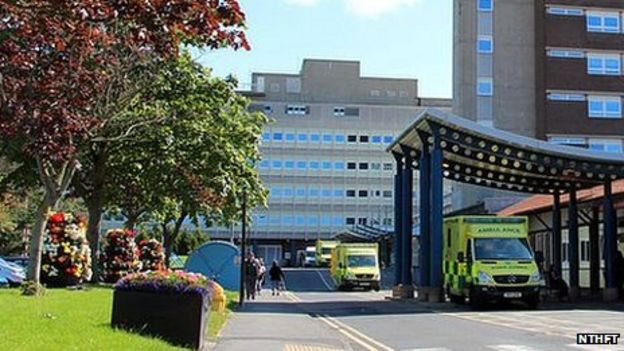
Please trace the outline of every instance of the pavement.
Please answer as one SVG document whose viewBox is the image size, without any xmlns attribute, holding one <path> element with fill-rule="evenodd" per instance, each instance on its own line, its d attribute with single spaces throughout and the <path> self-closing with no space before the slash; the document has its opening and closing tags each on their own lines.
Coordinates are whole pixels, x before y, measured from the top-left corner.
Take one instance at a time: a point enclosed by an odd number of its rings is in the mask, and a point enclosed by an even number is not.
<svg viewBox="0 0 624 351">
<path fill-rule="evenodd" d="M 549 304 L 535 311 L 526 310 L 519 306 L 507 306 L 481 311 L 472 311 L 469 307 L 445 303 L 433 304 L 392 300 L 387 299 L 390 291 L 370 292 L 365 291 L 345 292 L 336 292 L 327 270 L 304 269 L 286 271 L 286 283 L 288 292 L 273 297 L 267 289 L 256 300 L 246 303 L 244 308 L 235 312 L 217 341 L 215 349 L 227 351 L 246 350 L 288 351 L 309 350 L 373 350 L 454 351 L 488 350 L 499 351 L 624 350 L 624 340 L 619 339 L 619 345 L 605 346 L 590 346 L 576 345 L 576 332 L 624 333 L 624 305 L 576 304 Z"/>
</svg>

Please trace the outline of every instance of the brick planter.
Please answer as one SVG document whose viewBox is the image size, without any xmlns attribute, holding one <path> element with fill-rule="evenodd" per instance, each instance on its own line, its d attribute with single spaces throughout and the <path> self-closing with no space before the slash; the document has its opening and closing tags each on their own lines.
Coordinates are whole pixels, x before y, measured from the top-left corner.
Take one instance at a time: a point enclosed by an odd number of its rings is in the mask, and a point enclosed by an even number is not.
<svg viewBox="0 0 624 351">
<path fill-rule="evenodd" d="M 209 301 L 200 294 L 176 294 L 149 292 L 115 291 L 114 294 L 111 326 L 120 328 L 143 334 L 159 337 L 173 344 L 192 348 L 198 350 L 203 349 L 205 330 L 209 313 Z"/>
</svg>

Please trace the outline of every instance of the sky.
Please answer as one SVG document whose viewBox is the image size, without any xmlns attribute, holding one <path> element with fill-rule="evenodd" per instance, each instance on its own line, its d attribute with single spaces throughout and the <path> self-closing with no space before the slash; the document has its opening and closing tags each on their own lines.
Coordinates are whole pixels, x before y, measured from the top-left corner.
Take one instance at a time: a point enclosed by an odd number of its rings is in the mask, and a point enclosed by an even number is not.
<svg viewBox="0 0 624 351">
<path fill-rule="evenodd" d="M 203 64 L 211 68 L 218 77 L 233 74 L 239 79 L 241 89 L 250 89 L 251 72 L 299 73 L 303 58 L 356 60 L 361 62 L 362 76 L 415 78 L 419 80 L 419 95 L 423 97 L 439 97 L 450 98 L 452 94 L 452 0 L 238 0 L 247 17 L 247 35 L 252 47 L 251 51 L 234 51 L 229 49 L 195 52 L 195 57 Z"/>
</svg>

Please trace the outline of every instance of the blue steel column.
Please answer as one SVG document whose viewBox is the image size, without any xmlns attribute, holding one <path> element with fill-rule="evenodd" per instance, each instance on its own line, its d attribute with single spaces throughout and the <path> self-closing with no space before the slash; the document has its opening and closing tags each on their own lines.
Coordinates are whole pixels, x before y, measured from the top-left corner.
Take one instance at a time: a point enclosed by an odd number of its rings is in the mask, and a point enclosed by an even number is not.
<svg viewBox="0 0 624 351">
<path fill-rule="evenodd" d="M 412 246 L 413 212 L 413 170 L 412 166 L 413 160 L 410 149 L 404 147 L 403 151 L 405 155 L 404 163 L 404 167 L 402 179 L 403 184 L 402 189 L 403 196 L 402 201 L 402 255 L 403 260 L 402 275 L 402 282 L 404 286 L 411 287 L 413 282 L 412 279 Z M 410 294 L 409 298 L 412 295 L 406 289 L 406 293 Z"/>
<path fill-rule="evenodd" d="M 431 202 L 430 225 L 431 229 L 430 240 L 431 253 L 430 262 L 430 280 L 429 301 L 435 302 L 443 300 L 442 287 L 443 282 L 442 277 L 443 223 L 443 172 L 442 168 L 443 156 L 443 151 L 440 144 L 441 140 L 435 131 L 433 147 L 431 153 Z"/>
<path fill-rule="evenodd" d="M 616 268 L 615 266 L 617 238 L 616 227 L 616 215 L 613 203 L 613 198 L 611 186 L 611 181 L 606 181 L 604 185 L 604 199 L 603 208 L 604 228 L 605 247 L 604 251 L 605 269 L 605 288 L 603 298 L 604 300 L 611 301 L 617 300 L 618 296 L 618 288 L 616 285 Z"/>
<path fill-rule="evenodd" d="M 555 269 L 560 276 L 562 273 L 562 240 L 561 217 L 561 213 L 560 194 L 558 189 L 553 196 L 554 203 L 553 205 L 552 228 L 551 247 L 552 245 L 552 263 Z"/>
<path fill-rule="evenodd" d="M 571 189 L 569 193 L 568 220 L 569 224 L 568 226 L 569 258 L 569 275 L 570 297 L 572 300 L 578 297 L 580 292 L 579 289 L 579 243 L 578 220 L 577 198 L 575 189 Z"/>
<path fill-rule="evenodd" d="M 402 155 L 393 152 L 396 162 L 396 173 L 394 177 L 394 209 L 395 213 L 394 218 L 394 238 L 393 247 L 395 258 L 395 286 L 402 284 L 402 267 L 403 263 L 402 256 L 402 211 L 401 207 L 402 201 L 402 172 L 403 166 Z"/>
<path fill-rule="evenodd" d="M 431 230 L 430 226 L 431 220 L 430 216 L 431 204 L 431 195 L 430 191 L 431 177 L 430 171 L 431 167 L 431 157 L 426 137 L 421 137 L 422 149 L 419 164 L 420 168 L 419 179 L 420 193 L 419 212 L 420 224 L 419 247 L 420 284 L 419 291 L 419 299 L 424 295 L 426 290 L 430 285 L 430 234 Z"/>
</svg>

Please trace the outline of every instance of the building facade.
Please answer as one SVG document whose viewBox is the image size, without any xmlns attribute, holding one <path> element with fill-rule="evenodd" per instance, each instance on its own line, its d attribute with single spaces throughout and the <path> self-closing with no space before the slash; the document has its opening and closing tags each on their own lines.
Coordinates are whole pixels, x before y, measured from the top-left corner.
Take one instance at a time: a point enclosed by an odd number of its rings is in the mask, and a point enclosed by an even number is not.
<svg viewBox="0 0 624 351">
<path fill-rule="evenodd" d="M 248 236 L 255 252 L 266 259 L 294 259 L 296 252 L 320 239 L 328 239 L 346 228 L 357 225 L 364 225 L 388 231 L 393 231 L 393 190 L 394 160 L 385 149 L 404 128 L 427 106 L 450 110 L 451 102 L 445 99 L 423 99 L 418 96 L 417 79 L 378 78 L 362 77 L 360 73 L 360 63 L 356 61 L 318 60 L 305 59 L 299 74 L 252 73 L 252 91 L 247 93 L 253 100 L 250 109 L 263 112 L 273 120 L 264 131 L 261 144 L 262 161 L 257 165 L 262 178 L 270 191 L 268 208 L 254 210 Z M 214 238 L 238 238 L 239 228 L 232 231 L 222 230 L 210 234 Z M 414 205 L 419 204 L 415 194 Z"/>
<path fill-rule="evenodd" d="M 624 2 L 615 0 L 454 0 L 454 95 L 453 112 L 485 125 L 523 135 L 552 141 L 553 143 L 579 146 L 606 152 L 622 152 L 624 125 L 622 118 L 622 98 L 624 94 L 622 59 L 624 52 Z M 487 197 L 498 197 L 502 194 L 459 185 L 453 195 L 453 209 L 459 209 L 473 205 Z"/>
</svg>

